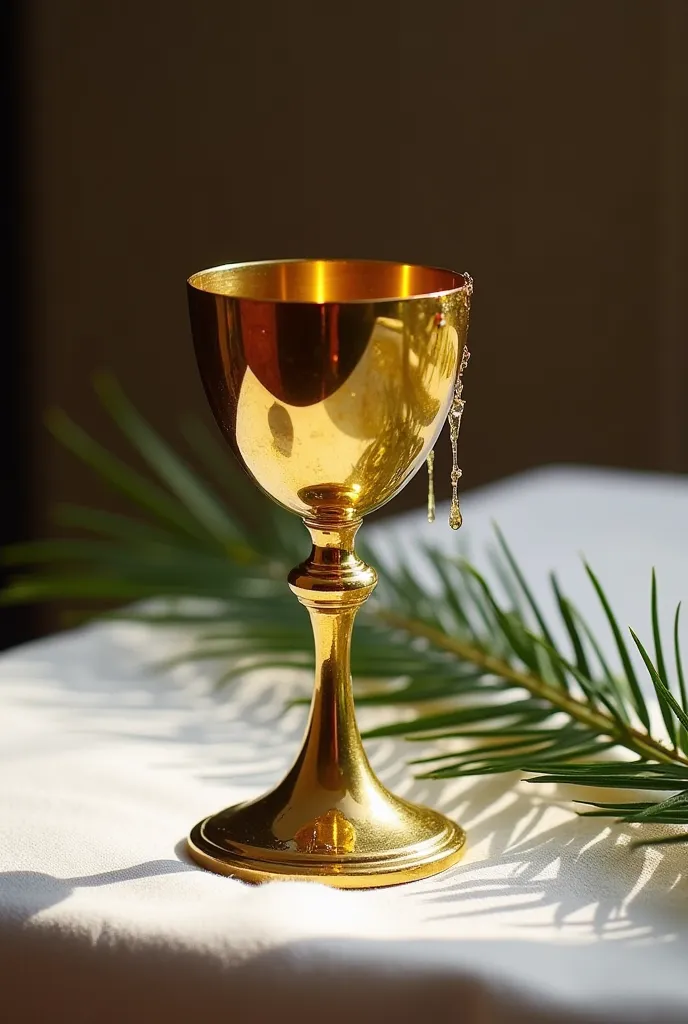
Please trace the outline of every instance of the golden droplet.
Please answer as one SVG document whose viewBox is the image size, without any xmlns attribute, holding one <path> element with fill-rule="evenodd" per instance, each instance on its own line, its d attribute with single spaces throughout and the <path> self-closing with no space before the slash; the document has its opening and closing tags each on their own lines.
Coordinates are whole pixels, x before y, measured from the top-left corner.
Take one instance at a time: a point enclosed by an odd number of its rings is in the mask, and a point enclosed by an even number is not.
<svg viewBox="0 0 688 1024">
<path fill-rule="evenodd" d="M 456 500 L 452 500 L 450 507 L 449 518 L 449 524 L 452 529 L 457 530 L 461 527 L 463 520 L 459 505 L 458 496 Z"/>
<path fill-rule="evenodd" d="M 428 480 L 427 518 L 430 523 L 435 522 L 436 510 L 434 486 L 434 466 L 435 454 L 433 449 L 427 456 Z"/>
</svg>

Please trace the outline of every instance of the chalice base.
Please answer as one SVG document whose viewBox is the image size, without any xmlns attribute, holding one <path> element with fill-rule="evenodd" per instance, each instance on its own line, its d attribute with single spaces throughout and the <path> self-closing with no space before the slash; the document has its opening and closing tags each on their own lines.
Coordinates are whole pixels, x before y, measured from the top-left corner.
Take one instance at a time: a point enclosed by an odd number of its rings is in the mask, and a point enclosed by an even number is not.
<svg viewBox="0 0 688 1024">
<path fill-rule="evenodd" d="M 307 523 L 314 544 L 309 558 L 289 574 L 289 587 L 310 613 L 315 637 L 316 678 L 309 720 L 302 748 L 287 776 L 273 790 L 255 800 L 231 807 L 200 822 L 191 832 L 188 843 L 190 855 L 205 868 L 252 882 L 276 880 L 312 880 L 340 888 L 370 888 L 399 884 L 433 875 L 456 863 L 463 851 L 466 837 L 462 829 L 440 813 L 393 796 L 375 776 L 362 745 L 356 721 L 350 674 L 350 644 L 355 613 L 376 586 L 377 574 L 356 556 L 352 545 L 359 521 L 325 527 Z"/>
<path fill-rule="evenodd" d="M 199 822 L 192 830 L 188 840 L 188 850 L 195 861 L 209 870 L 255 883 L 280 880 L 315 881 L 339 888 L 372 888 L 401 884 L 439 873 L 458 861 L 464 850 L 466 838 L 463 829 L 442 814 L 395 797 L 374 780 L 374 806 L 367 808 L 372 815 L 361 818 L 361 804 L 348 806 L 348 799 L 313 814 L 314 808 L 305 806 L 299 810 L 283 799 L 282 787 L 254 801 L 228 808 Z"/>
</svg>

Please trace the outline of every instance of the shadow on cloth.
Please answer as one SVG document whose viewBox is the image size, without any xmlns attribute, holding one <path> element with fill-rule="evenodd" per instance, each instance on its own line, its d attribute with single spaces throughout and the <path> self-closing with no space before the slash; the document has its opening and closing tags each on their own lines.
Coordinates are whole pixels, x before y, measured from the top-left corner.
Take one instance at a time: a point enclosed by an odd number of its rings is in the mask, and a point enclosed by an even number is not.
<svg viewBox="0 0 688 1024">
<path fill-rule="evenodd" d="M 533 929 L 534 939 L 544 912 L 571 939 L 592 926 L 597 935 L 631 942 L 651 936 L 672 943 L 688 933 L 688 903 L 685 885 L 685 849 L 678 846 L 635 848 L 632 841 L 641 834 L 637 828 L 561 814 L 549 816 L 558 799 L 582 797 L 584 790 L 558 789 L 555 798 L 539 787 L 523 785 L 516 774 L 437 783 L 412 778 L 407 764 L 408 746 L 392 739 L 366 744 L 374 767 L 385 784 L 405 799 L 430 804 L 466 827 L 470 843 L 465 861 L 441 876 L 415 884 L 403 892 L 426 920 L 491 915 Z M 180 771 L 203 781 L 240 783 L 249 796 L 276 783 L 294 758 L 303 730 L 306 708 L 285 708 L 286 699 L 302 691 L 270 674 L 233 683 L 230 701 L 203 690 L 203 671 L 188 665 L 172 678 L 141 674 L 142 642 L 150 659 L 151 635 L 131 627 L 98 627 L 56 641 L 64 648 L 58 671 L 50 668 L 50 686 L 43 686 L 39 644 L 11 670 L 22 706 L 31 699 L 54 712 L 49 738 L 41 737 L 41 755 L 49 753 L 49 744 L 110 743 L 126 742 L 164 748 L 164 758 L 146 768 L 150 773 Z M 118 880 L 114 873 L 96 881 L 43 878 L 37 885 L 36 911 L 69 896 L 69 886 L 108 884 Z M 170 871 L 199 870 L 181 860 L 150 863 L 171 865 Z M 0 877 L 0 899 L 8 879 Z M 13 885 L 20 884 L 22 873 L 15 873 Z M 144 865 L 129 870 L 151 871 Z"/>
<path fill-rule="evenodd" d="M 533 788 L 523 793 L 516 788 L 517 778 L 480 778 L 461 793 L 450 813 L 466 826 L 471 846 L 481 844 L 483 856 L 476 862 L 467 861 L 446 873 L 417 884 L 409 895 L 423 903 L 425 920 L 499 915 L 505 920 L 513 916 L 523 928 L 525 916 L 533 915 L 532 929 L 536 937 L 538 912 L 547 911 L 546 917 L 573 939 L 579 934 L 593 930 L 598 936 L 612 939 L 642 940 L 651 937 L 673 942 L 687 934 L 688 908 L 685 887 L 685 847 L 637 845 L 637 840 L 665 834 L 660 827 L 653 833 L 648 826 L 623 825 L 615 821 L 581 817 L 567 818 L 552 827 L 543 827 L 543 817 L 556 803 Z M 591 796 L 572 789 L 567 801 Z"/>
<path fill-rule="evenodd" d="M 11 919 L 28 920 L 36 914 L 63 902 L 78 888 L 97 887 L 162 875 L 199 870 L 191 864 L 172 860 L 157 860 L 99 874 L 61 878 L 43 872 L 23 871 L 0 872 L 0 904 L 9 908 Z"/>
<path fill-rule="evenodd" d="M 164 1021 L 168 1024 L 188 1024 L 188 1020 L 230 1019 L 295 1024 L 307 1020 L 326 1020 L 330 1024 L 377 1024 L 384 1019 L 400 1024 L 443 1021 L 480 1024 L 685 1024 L 685 1005 L 676 985 L 640 999 L 632 979 L 642 976 L 645 951 L 617 950 L 601 959 L 592 947 L 557 948 L 544 943 L 515 941 L 430 941 L 312 940 L 291 942 L 244 953 L 230 948 L 212 956 L 206 949 L 188 946 L 114 942 L 96 944 L 73 935 L 56 938 L 38 929 L 23 930 L 7 942 L 0 932 L 0 956 L 3 966 L 3 1010 L 8 1021 L 68 1021 L 72 1024 L 113 1024 Z M 609 981 L 608 971 L 628 978 L 627 993 L 619 999 L 619 985 Z"/>
</svg>

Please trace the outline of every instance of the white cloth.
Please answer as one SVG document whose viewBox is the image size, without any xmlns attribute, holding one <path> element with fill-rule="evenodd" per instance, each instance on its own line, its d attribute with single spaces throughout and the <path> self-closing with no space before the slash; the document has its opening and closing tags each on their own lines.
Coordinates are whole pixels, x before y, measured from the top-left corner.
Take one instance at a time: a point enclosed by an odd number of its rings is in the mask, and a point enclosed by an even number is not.
<svg viewBox="0 0 688 1024">
<path fill-rule="evenodd" d="M 259 793 L 278 779 L 296 753 L 306 709 L 283 710 L 288 696 L 309 689 L 306 682 L 273 674 L 240 682 L 218 699 L 207 687 L 208 669 L 187 666 L 163 677 L 144 667 L 167 653 L 171 641 L 158 631 L 125 625 L 95 625 L 17 649 L 0 657 L 0 1014 L 3 1020 L 97 1022 L 220 1020 L 364 1022 L 457 1021 L 473 1024 L 588 1021 L 688 1021 L 688 847 L 631 847 L 639 829 L 575 816 L 569 802 L 575 791 L 531 786 L 513 776 L 415 783 L 405 762 L 408 744 L 386 741 L 368 744 L 373 765 L 396 792 L 441 808 L 465 825 L 470 842 L 464 860 L 441 876 L 393 889 L 345 893 L 307 883 L 253 887 L 205 872 L 187 861 L 182 846 L 189 827 L 207 813 Z M 647 475 L 556 468 L 525 475 L 468 496 L 463 506 L 471 555 L 480 561 L 495 518 L 506 533 L 538 595 L 546 592 L 546 573 L 555 567 L 579 606 L 604 628 L 576 552 L 586 552 L 622 618 L 649 639 L 649 572 L 657 567 L 664 622 L 680 596 L 688 597 L 688 481 Z M 440 512 L 432 529 L 418 512 L 376 530 L 381 545 L 402 540 L 407 551 L 420 537 L 448 547 L 458 543 Z"/>
</svg>

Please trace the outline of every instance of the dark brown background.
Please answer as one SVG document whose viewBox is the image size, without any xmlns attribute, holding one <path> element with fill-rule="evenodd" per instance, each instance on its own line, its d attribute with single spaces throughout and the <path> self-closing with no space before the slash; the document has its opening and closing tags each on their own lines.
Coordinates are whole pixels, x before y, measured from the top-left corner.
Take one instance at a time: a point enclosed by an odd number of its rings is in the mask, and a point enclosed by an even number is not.
<svg viewBox="0 0 688 1024">
<path fill-rule="evenodd" d="M 45 406 L 58 403 L 107 443 L 118 443 L 91 395 L 89 377 L 96 368 L 109 367 L 149 418 L 170 436 L 181 411 L 206 411 L 189 340 L 183 280 L 191 272 L 220 262 L 267 257 L 349 255 L 422 261 L 471 271 L 476 281 L 461 458 L 466 488 L 542 463 L 574 462 L 685 471 L 688 467 L 687 357 L 685 295 L 687 218 L 688 4 L 683 0 L 441 0 L 355 3 L 146 0 L 34 0 L 26 9 L 27 202 L 31 215 L 31 318 L 32 530 L 43 531 L 45 510 L 55 499 L 108 502 L 89 475 L 47 439 L 39 420 Z M 420 475 L 389 510 L 424 501 L 425 480 Z M 448 440 L 437 457 L 440 497 L 448 495 Z"/>
</svg>

